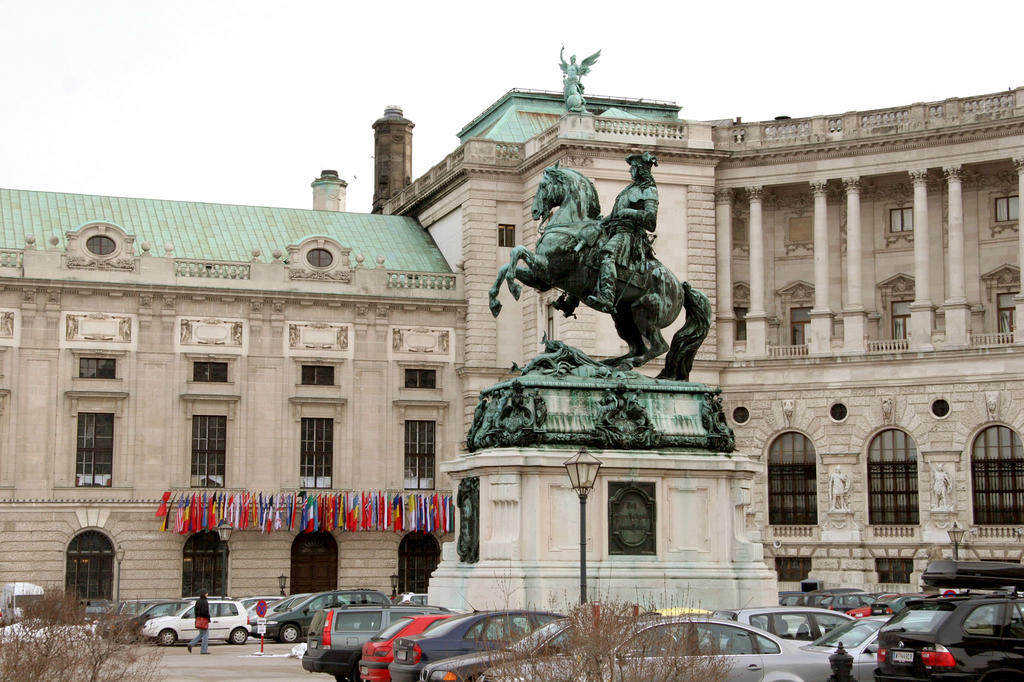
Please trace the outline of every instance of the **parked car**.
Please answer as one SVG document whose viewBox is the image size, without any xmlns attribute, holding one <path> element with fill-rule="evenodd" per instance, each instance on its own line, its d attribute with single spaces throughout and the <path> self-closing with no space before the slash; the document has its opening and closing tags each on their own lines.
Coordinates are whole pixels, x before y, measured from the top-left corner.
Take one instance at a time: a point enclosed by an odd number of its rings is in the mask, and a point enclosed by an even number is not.
<svg viewBox="0 0 1024 682">
<path fill-rule="evenodd" d="M 402 593 L 398 598 L 396 603 L 407 604 L 428 605 L 428 595 L 425 593 L 413 593 L 409 592 L 407 593 Z"/>
<path fill-rule="evenodd" d="M 234 600 L 210 599 L 209 604 L 210 611 L 209 636 L 211 640 L 222 639 L 234 644 L 243 644 L 248 640 L 249 620 L 242 603 Z M 195 619 L 195 607 L 194 602 L 189 601 L 187 606 L 174 615 L 162 616 L 148 620 L 142 628 L 142 634 L 146 637 L 153 638 L 159 646 L 169 646 L 179 641 L 192 639 L 197 633 L 194 623 Z"/>
<path fill-rule="evenodd" d="M 274 595 L 272 596 L 252 596 L 241 598 L 239 600 L 250 614 L 251 617 L 255 617 L 255 606 L 261 601 L 266 601 L 268 605 L 268 609 L 275 604 L 285 598 L 280 595 Z"/>
<path fill-rule="evenodd" d="M 820 608 L 796 606 L 790 607 L 778 607 L 751 608 L 715 611 L 713 617 L 741 622 L 777 635 L 782 639 L 799 640 L 809 642 L 813 641 L 853 618 L 843 613 Z"/>
<path fill-rule="evenodd" d="M 833 588 L 829 589 L 815 590 L 804 594 L 798 604 L 802 606 L 820 607 L 823 601 L 833 596 L 841 594 L 865 593 L 864 589 L 854 588 Z"/>
<path fill-rule="evenodd" d="M 485 649 L 505 646 L 544 625 L 563 616 L 555 613 L 521 610 L 478 612 L 455 616 L 435 625 L 420 635 L 397 638 L 394 643 L 394 659 L 388 668 L 391 678 L 395 682 L 415 682 L 420 679 L 420 670 L 430 663 L 438 660 Z"/>
<path fill-rule="evenodd" d="M 778 593 L 779 597 L 779 605 L 786 606 L 797 605 L 803 597 L 805 593 L 801 591 L 781 591 Z"/>
<path fill-rule="evenodd" d="M 842 643 L 847 653 L 853 657 L 852 679 L 857 682 L 874 682 L 873 672 L 876 667 L 877 639 L 879 629 L 888 621 L 888 617 L 867 616 L 844 624 L 832 630 L 827 634 L 810 644 L 800 647 L 805 651 L 822 656 L 826 659 L 836 652 L 838 644 Z"/>
<path fill-rule="evenodd" d="M 397 619 L 389 626 L 371 637 L 363 646 L 360 663 L 360 682 L 390 682 L 391 678 L 388 667 L 393 660 L 393 643 L 396 638 L 412 636 L 423 632 L 436 623 L 451 617 L 453 613 L 437 613 Z"/>
<path fill-rule="evenodd" d="M 367 589 L 346 589 L 311 594 L 304 599 L 293 602 L 285 608 L 275 608 L 266 618 L 266 638 L 274 638 L 283 643 L 293 643 L 305 636 L 315 613 L 321 609 L 344 605 L 367 605 L 371 604 L 388 605 L 392 603 L 383 592 Z M 258 636 L 256 630 L 257 624 L 255 620 L 251 624 L 253 636 Z"/>
<path fill-rule="evenodd" d="M 307 637 L 307 647 L 302 659 L 302 668 L 308 671 L 333 674 L 336 678 L 358 682 L 361 656 L 364 644 L 373 636 L 397 620 L 416 615 L 446 613 L 446 611 L 435 607 L 408 605 L 345 606 L 323 609 L 316 612 L 312 618 Z"/>
<path fill-rule="evenodd" d="M 926 593 L 916 593 L 912 594 L 889 594 L 883 595 L 869 605 L 847 611 L 848 614 L 857 618 L 874 615 L 891 615 L 898 612 L 903 609 L 906 602 L 911 599 L 916 599 L 928 596 Z"/>
<path fill-rule="evenodd" d="M 637 620 L 630 635 L 606 657 L 612 667 L 600 678 L 614 682 L 625 682 L 643 678 L 639 674 L 657 670 L 663 659 L 675 656 L 711 655 L 723 657 L 728 666 L 724 677 L 732 682 L 760 682 L 766 679 L 782 682 L 816 682 L 829 676 L 830 668 L 827 658 L 803 651 L 795 644 L 751 627 L 733 622 L 706 618 L 650 618 Z M 508 669 L 501 661 L 493 668 L 488 668 L 489 657 L 486 652 L 448 659 L 425 666 L 421 680 L 428 682 L 455 681 L 464 682 L 483 673 L 490 682 L 519 682 L 526 679 L 563 679 L 572 671 L 577 655 L 571 648 L 568 622 L 563 620 L 547 625 L 511 646 L 512 656 L 527 666 L 528 670 Z M 695 653 L 680 651 L 679 642 L 693 642 L 698 649 Z M 552 672 L 544 673 L 549 665 Z"/>
</svg>

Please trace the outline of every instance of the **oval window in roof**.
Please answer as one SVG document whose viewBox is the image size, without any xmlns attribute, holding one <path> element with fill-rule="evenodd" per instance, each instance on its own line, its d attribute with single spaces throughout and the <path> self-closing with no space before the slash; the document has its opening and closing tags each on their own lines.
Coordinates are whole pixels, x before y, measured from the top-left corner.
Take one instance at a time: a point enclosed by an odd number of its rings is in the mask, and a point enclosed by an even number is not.
<svg viewBox="0 0 1024 682">
<path fill-rule="evenodd" d="M 86 239 L 86 248 L 92 253 L 99 256 L 104 256 L 109 255 L 115 251 L 116 247 L 115 241 L 109 237 L 102 235 L 96 235 Z"/>
<path fill-rule="evenodd" d="M 314 267 L 324 268 L 330 266 L 333 261 L 333 257 L 329 250 L 321 248 L 314 248 L 309 251 L 306 256 L 307 262 Z"/>
</svg>

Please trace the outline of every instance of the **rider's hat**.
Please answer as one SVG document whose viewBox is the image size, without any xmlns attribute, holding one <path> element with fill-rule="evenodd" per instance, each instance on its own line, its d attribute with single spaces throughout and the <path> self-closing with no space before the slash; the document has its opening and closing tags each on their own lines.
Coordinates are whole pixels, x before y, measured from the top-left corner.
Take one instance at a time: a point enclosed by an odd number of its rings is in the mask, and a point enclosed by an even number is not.
<svg viewBox="0 0 1024 682">
<path fill-rule="evenodd" d="M 641 154 L 633 154 L 628 156 L 626 160 L 630 165 L 641 164 L 649 168 L 652 166 L 657 166 L 658 164 L 657 158 L 649 152 L 644 152 Z"/>
</svg>

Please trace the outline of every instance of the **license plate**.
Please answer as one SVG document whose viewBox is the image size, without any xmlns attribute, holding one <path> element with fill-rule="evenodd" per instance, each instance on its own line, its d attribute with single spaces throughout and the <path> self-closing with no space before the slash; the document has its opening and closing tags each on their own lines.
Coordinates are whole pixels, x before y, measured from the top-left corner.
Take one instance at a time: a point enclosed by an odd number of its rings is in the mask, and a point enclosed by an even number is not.
<svg viewBox="0 0 1024 682">
<path fill-rule="evenodd" d="M 360 674 L 363 675 L 368 675 L 369 673 L 369 668 L 366 666 L 360 666 Z"/>
<path fill-rule="evenodd" d="M 897 651 L 892 653 L 892 658 L 894 663 L 903 664 L 912 664 L 914 659 L 914 653 L 911 651 Z"/>
<path fill-rule="evenodd" d="M 314 640 L 310 642 L 309 643 L 309 648 L 315 649 L 319 646 L 318 641 Z"/>
<path fill-rule="evenodd" d="M 396 652 L 395 657 L 397 660 L 404 661 L 408 660 L 408 655 L 406 651 L 402 650 Z"/>
</svg>

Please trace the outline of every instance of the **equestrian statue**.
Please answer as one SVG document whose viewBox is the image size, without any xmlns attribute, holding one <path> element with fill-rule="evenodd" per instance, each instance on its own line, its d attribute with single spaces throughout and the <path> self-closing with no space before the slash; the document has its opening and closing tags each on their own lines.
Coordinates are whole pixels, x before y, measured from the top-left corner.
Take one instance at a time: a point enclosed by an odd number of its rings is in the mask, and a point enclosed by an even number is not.
<svg viewBox="0 0 1024 682">
<path fill-rule="evenodd" d="M 592 182 L 578 171 L 556 165 L 545 169 L 532 204 L 532 217 L 539 222 L 540 235 L 534 252 L 521 245 L 512 248 L 509 263 L 502 265 L 489 292 L 489 308 L 496 317 L 502 308 L 497 296 L 503 281 L 517 301 L 521 293 L 521 283 L 542 292 L 557 288 L 563 291 L 553 305 L 569 318 L 581 302 L 612 317 L 616 331 L 628 346 L 628 353 L 603 363 L 626 372 L 667 352 L 665 367 L 657 378 L 688 382 L 693 360 L 710 327 L 711 307 L 706 295 L 682 281 L 654 257 L 652 244 L 657 222 L 658 194 L 651 170 L 659 162 L 648 152 L 627 156 L 632 181 L 618 196 L 608 217 L 601 217 L 598 197 Z M 685 322 L 668 344 L 660 331 L 674 322 L 682 309 L 686 311 Z"/>
</svg>

